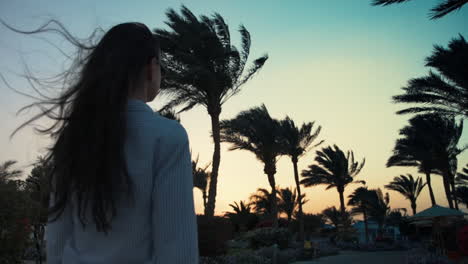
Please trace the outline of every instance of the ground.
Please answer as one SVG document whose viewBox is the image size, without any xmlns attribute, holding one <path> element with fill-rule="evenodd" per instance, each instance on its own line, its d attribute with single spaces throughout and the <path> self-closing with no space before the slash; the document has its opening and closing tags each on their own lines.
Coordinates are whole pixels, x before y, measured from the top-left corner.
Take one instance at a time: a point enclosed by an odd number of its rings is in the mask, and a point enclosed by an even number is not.
<svg viewBox="0 0 468 264">
<path fill-rule="evenodd" d="M 327 257 L 320 258 L 316 260 L 310 261 L 306 261 L 296 262 L 293 264 L 313 264 L 317 263 L 332 264 L 344 264 L 342 263 L 351 264 L 376 264 L 374 263 L 383 264 L 401 264 L 406 263 L 406 256 L 407 252 L 401 251 L 391 251 L 369 252 L 345 251 L 340 251 L 339 255 Z"/>
</svg>

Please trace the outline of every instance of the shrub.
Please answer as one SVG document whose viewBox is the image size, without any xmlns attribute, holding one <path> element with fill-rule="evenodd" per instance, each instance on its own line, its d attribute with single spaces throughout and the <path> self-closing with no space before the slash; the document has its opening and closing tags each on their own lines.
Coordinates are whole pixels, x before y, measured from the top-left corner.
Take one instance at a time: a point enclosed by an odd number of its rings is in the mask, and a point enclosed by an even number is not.
<svg viewBox="0 0 468 264">
<path fill-rule="evenodd" d="M 211 218 L 200 215 L 197 216 L 198 230 L 198 240 L 200 256 L 215 256 L 225 254 L 227 250 L 226 242 L 234 237 L 234 232 L 233 228 L 229 220 L 225 218 L 221 217 L 215 217 Z"/>
<path fill-rule="evenodd" d="M 277 244 L 281 250 L 282 249 L 287 248 L 291 239 L 291 233 L 285 228 L 272 228 L 268 227 L 266 228 L 261 228 L 251 231 L 247 232 L 243 237 L 250 242 L 250 246 L 254 249 L 257 249 L 263 247 L 268 247 Z"/>
</svg>

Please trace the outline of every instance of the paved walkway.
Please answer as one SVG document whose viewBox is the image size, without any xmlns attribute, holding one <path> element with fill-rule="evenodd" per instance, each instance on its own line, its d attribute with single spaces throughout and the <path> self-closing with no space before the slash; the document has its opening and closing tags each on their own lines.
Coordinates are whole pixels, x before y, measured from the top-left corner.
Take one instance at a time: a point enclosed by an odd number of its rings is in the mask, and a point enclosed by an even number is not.
<svg viewBox="0 0 468 264">
<path fill-rule="evenodd" d="M 392 251 L 370 252 L 344 251 L 340 251 L 339 255 L 320 258 L 316 260 L 308 261 L 295 262 L 294 264 L 313 264 L 317 263 L 332 264 L 378 264 L 406 264 L 406 252 L 402 251 Z"/>
</svg>

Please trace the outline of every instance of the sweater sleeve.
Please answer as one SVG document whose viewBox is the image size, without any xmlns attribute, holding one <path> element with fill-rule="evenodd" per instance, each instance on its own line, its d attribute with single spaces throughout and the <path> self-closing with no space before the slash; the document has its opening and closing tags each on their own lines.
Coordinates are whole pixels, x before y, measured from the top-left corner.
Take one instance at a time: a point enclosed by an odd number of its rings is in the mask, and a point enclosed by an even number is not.
<svg viewBox="0 0 468 264">
<path fill-rule="evenodd" d="M 72 232 L 73 226 L 71 212 L 72 208 L 69 204 L 57 220 L 48 223 L 46 227 L 45 237 L 47 242 L 46 244 L 47 264 L 57 264 L 62 263 L 63 253 L 65 244 L 70 237 Z M 54 199 L 53 193 L 51 193 L 50 198 L 50 203 L 51 205 L 55 202 Z"/>
<path fill-rule="evenodd" d="M 155 177 L 152 196 L 153 200 L 153 213 L 152 217 L 153 221 L 154 251 L 153 263 L 162 264 L 166 263 L 181 264 L 185 264 L 198 263 L 198 243 L 196 217 L 194 208 L 193 191 L 193 180 L 188 138 L 184 128 L 178 124 L 176 128 L 171 135 L 157 142 L 156 160 L 154 166 Z"/>
</svg>

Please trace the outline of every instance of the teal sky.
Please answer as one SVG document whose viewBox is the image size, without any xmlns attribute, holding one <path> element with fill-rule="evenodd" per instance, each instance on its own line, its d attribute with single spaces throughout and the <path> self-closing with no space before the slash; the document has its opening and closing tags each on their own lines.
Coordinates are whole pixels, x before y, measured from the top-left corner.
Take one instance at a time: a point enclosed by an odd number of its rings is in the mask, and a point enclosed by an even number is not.
<svg viewBox="0 0 468 264">
<path fill-rule="evenodd" d="M 273 116 L 279 118 L 289 115 L 297 122 L 314 121 L 323 128 L 320 138 L 325 140 L 325 145 L 336 144 L 345 150 L 352 149 L 358 158 L 366 157 L 366 165 L 358 178 L 366 180 L 371 188 L 381 187 L 399 174 L 417 172 L 406 168 L 385 168 L 385 163 L 393 147 L 399 129 L 403 127 L 410 116 L 398 116 L 394 113 L 402 106 L 391 104 L 391 96 L 400 93 L 408 79 L 426 74 L 428 69 L 424 67 L 424 58 L 431 54 L 433 44 L 447 45 L 448 41 L 459 34 L 467 36 L 468 7 L 435 21 L 429 20 L 427 12 L 438 0 L 417 0 L 404 4 L 385 7 L 372 7 L 369 0 L 259 1 L 140 1 L 133 3 L 126 1 L 58 1 L 10 0 L 0 2 L 0 18 L 19 28 L 31 29 L 51 18 L 59 19 L 75 36 L 85 38 L 98 26 L 107 29 L 116 24 L 129 21 L 143 22 L 151 28 L 164 27 L 165 11 L 169 8 L 178 9 L 183 2 L 197 15 L 219 12 L 229 24 L 234 42 L 238 43 L 238 26 L 243 23 L 252 35 L 251 60 L 267 52 L 270 58 L 257 76 L 245 86 L 242 92 L 225 104 L 221 118 L 232 118 L 240 111 L 265 103 Z M 23 73 L 23 61 L 39 76 L 46 77 L 64 70 L 64 57 L 48 43 L 36 37 L 17 35 L 0 26 L 0 71 L 14 87 L 29 92 L 31 87 L 15 73 Z M 251 153 L 239 151 L 227 152 L 228 145 L 223 144 L 216 213 L 221 213 L 229 209 L 228 204 L 234 201 L 244 200 L 259 187 L 269 187 L 261 165 Z M 17 125 L 31 114 L 15 117 L 14 112 L 30 101 L 24 97 L 14 93 L 2 83 L 0 87 L 0 118 L 3 122 L 0 131 L 0 161 L 16 159 L 22 167 L 33 161 L 48 143 L 47 139 L 41 138 L 27 128 L 10 141 L 7 137 Z M 202 163 L 208 163 L 212 154 L 212 144 L 209 136 L 210 121 L 205 109 L 200 107 L 180 116 L 190 136 L 193 153 L 199 153 Z M 335 190 L 324 191 L 322 187 L 306 188 L 309 203 L 305 207 L 307 212 L 317 212 L 329 206 L 338 204 L 338 196 Z M 277 182 L 284 187 L 293 185 L 292 164 L 284 156 L 278 163 Z M 445 205 L 441 177 L 434 176 L 436 198 L 440 204 Z M 392 207 L 409 207 L 399 194 L 390 192 Z M 419 210 L 429 206 L 429 196 L 426 189 L 418 200 Z M 313 162 L 313 151 L 300 160 L 299 169 L 304 169 Z M 52 36 L 45 36 L 67 52 L 71 52 L 69 44 Z M 201 194 L 195 190 L 197 212 L 201 212 Z M 468 153 L 463 153 L 459 159 L 459 168 L 468 162 Z M 161 100 L 157 99 L 149 105 L 156 108 L 161 105 Z M 466 144 L 468 138 L 465 132 L 460 145 Z M 345 194 L 349 193 L 356 187 L 350 186 Z"/>
</svg>

